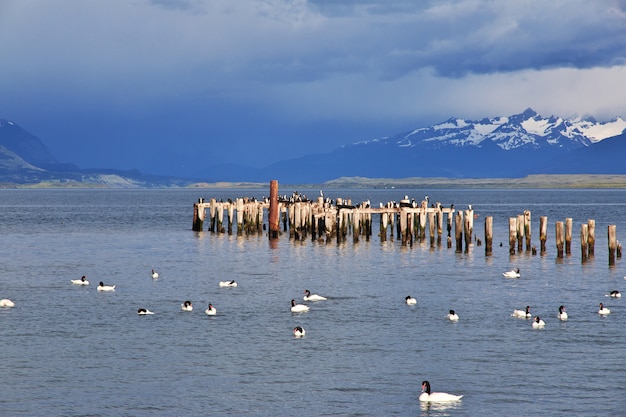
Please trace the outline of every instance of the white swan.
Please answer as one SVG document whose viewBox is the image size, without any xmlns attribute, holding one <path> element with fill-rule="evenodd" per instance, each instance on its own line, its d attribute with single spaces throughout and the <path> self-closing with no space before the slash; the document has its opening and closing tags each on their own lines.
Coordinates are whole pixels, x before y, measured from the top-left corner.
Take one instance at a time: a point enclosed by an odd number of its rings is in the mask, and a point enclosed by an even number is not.
<svg viewBox="0 0 626 417">
<path fill-rule="evenodd" d="M 213 305 L 209 303 L 208 307 L 205 311 L 206 314 L 209 315 L 216 315 L 216 311 L 215 307 L 211 306 Z"/>
<path fill-rule="evenodd" d="M 559 308 L 558 318 L 563 321 L 567 320 L 568 318 L 568 313 L 564 310 L 566 310 L 564 306 L 562 304 Z"/>
<path fill-rule="evenodd" d="M 155 313 L 147 309 L 143 308 L 139 308 L 138 311 L 138 315 L 151 315 Z"/>
<path fill-rule="evenodd" d="M 601 315 L 606 315 L 610 314 L 610 309 L 607 308 L 603 306 L 603 303 L 600 303 L 600 308 L 598 312 Z"/>
<path fill-rule="evenodd" d="M 545 322 L 538 316 L 535 316 L 535 319 L 533 320 L 532 327 L 538 329 L 538 328 L 542 328 L 545 326 Z"/>
<path fill-rule="evenodd" d="M 522 275 L 520 275 L 520 270 L 521 269 L 517 268 L 514 270 L 508 271 L 503 273 L 502 275 L 507 278 L 518 278 Z"/>
<path fill-rule="evenodd" d="M 308 289 L 304 291 L 305 295 L 303 298 L 304 301 L 320 301 L 327 300 L 327 298 L 319 295 L 317 294 L 311 294 L 311 293 Z"/>
<path fill-rule="evenodd" d="M 117 285 L 104 285 L 103 282 L 100 282 L 98 288 L 97 286 L 97 291 L 114 291 L 116 286 Z"/>
<path fill-rule="evenodd" d="M 447 402 L 460 400 L 464 395 L 455 395 L 447 393 L 441 392 L 431 392 L 431 389 L 429 381 L 422 381 L 422 392 L 419 397 L 419 401 L 426 402 Z"/>
<path fill-rule="evenodd" d="M 293 298 L 291 301 L 291 312 L 297 313 L 302 312 L 307 312 L 309 309 L 309 307 L 305 305 L 301 304 L 296 304 L 295 300 Z"/>
<path fill-rule="evenodd" d="M 85 275 L 84 275 L 80 278 L 82 279 L 71 280 L 71 283 L 77 285 L 89 285 L 89 281 L 87 280 Z"/>
<path fill-rule="evenodd" d="M 621 298 L 621 294 L 620 291 L 616 290 L 610 292 L 609 296 L 615 298 Z"/>
<path fill-rule="evenodd" d="M 407 305 L 415 305 L 417 302 L 417 300 L 409 295 L 405 297 L 405 301 Z"/>
<path fill-rule="evenodd" d="M 181 307 L 182 311 L 192 311 L 193 309 L 192 302 L 188 300 L 181 304 Z"/>
<path fill-rule="evenodd" d="M 153 279 L 155 279 L 159 277 L 159 274 L 153 269 L 152 268 L 151 275 Z"/>
<path fill-rule="evenodd" d="M 514 310 L 512 314 L 510 314 L 514 317 L 521 318 L 531 318 L 532 316 L 530 312 L 530 307 L 528 306 L 527 305 L 525 310 Z"/>
<path fill-rule="evenodd" d="M 14 302 L 9 299 L 0 299 L 0 307 L 13 307 L 15 306 Z"/>
<path fill-rule="evenodd" d="M 230 280 L 232 281 L 220 281 L 219 283 L 219 287 L 237 287 L 238 283 L 234 280 Z"/>
<path fill-rule="evenodd" d="M 448 320 L 453 321 L 457 321 L 459 320 L 459 316 L 456 314 L 454 310 L 450 310 L 448 315 L 447 316 Z"/>
<path fill-rule="evenodd" d="M 300 326 L 296 326 L 293 330 L 293 333 L 295 337 L 304 337 L 306 333 L 305 329 L 304 328 Z"/>
</svg>

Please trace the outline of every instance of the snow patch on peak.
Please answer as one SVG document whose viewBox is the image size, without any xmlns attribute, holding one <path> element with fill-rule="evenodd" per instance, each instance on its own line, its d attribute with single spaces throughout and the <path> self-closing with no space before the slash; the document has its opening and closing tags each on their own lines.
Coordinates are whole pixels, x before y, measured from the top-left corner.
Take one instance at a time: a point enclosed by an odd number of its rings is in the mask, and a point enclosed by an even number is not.
<svg viewBox="0 0 626 417">
<path fill-rule="evenodd" d="M 610 137 L 617 136 L 623 133 L 626 129 L 626 122 L 620 117 L 618 117 L 609 122 L 603 123 L 594 123 L 587 121 L 582 121 L 577 125 L 578 129 L 594 143 Z"/>
</svg>

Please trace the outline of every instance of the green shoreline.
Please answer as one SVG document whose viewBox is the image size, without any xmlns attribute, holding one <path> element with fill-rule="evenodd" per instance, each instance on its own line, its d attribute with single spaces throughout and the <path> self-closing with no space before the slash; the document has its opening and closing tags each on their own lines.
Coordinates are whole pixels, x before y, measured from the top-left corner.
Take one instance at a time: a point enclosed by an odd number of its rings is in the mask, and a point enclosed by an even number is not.
<svg viewBox="0 0 626 417">
<path fill-rule="evenodd" d="M 293 184 L 284 179 L 278 178 L 279 184 L 284 187 L 315 188 L 438 188 L 498 188 L 525 189 L 529 188 L 560 189 L 617 189 L 626 188 L 626 175 L 571 174 L 573 175 L 533 175 L 522 178 L 425 178 L 418 177 L 397 179 L 385 178 L 344 177 L 318 184 Z M 50 181 L 26 184 L 8 183 L 0 183 L 0 189 L 98 189 L 135 188 L 139 189 L 148 188 L 231 188 L 264 189 L 269 187 L 269 179 L 266 183 L 258 182 L 197 182 L 186 185 L 164 186 L 134 186 L 74 181 Z"/>
</svg>

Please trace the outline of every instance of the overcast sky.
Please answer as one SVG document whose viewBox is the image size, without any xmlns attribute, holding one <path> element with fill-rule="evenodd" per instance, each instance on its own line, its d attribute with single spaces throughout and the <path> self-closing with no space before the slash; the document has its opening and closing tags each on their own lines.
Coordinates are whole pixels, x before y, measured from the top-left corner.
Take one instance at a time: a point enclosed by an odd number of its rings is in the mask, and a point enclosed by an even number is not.
<svg viewBox="0 0 626 417">
<path fill-rule="evenodd" d="M 469 0 L 447 1 L 371 0 L 0 0 L 0 117 L 12 120 L 40 138 L 59 160 L 84 167 L 139 169 L 153 174 L 191 173 L 196 167 L 224 162 L 263 166 L 275 161 L 313 153 L 327 152 L 343 144 L 385 136 L 443 121 L 453 116 L 470 119 L 515 114 L 530 106 L 543 115 L 593 114 L 599 121 L 626 115 L 626 0 Z"/>
</svg>

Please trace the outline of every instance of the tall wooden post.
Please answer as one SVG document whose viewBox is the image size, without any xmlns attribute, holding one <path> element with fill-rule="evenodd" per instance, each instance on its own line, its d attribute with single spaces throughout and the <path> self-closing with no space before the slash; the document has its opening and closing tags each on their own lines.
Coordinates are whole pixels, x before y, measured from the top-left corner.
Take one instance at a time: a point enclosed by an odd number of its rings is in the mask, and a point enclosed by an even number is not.
<svg viewBox="0 0 626 417">
<path fill-rule="evenodd" d="M 571 255 L 571 250 L 572 230 L 572 222 L 573 222 L 572 218 L 566 218 L 565 227 L 565 254 L 567 255 Z"/>
<path fill-rule="evenodd" d="M 463 231 L 464 224 L 463 219 L 463 213 L 460 209 L 455 217 L 455 229 L 456 251 L 458 253 L 462 253 Z"/>
<path fill-rule="evenodd" d="M 491 256 L 492 254 L 493 226 L 493 217 L 491 216 L 486 216 L 485 219 L 485 255 L 487 256 Z"/>
<path fill-rule="evenodd" d="M 525 231 L 524 222 L 524 215 L 523 214 L 517 216 L 517 251 L 521 254 L 523 249 L 524 235 Z"/>
<path fill-rule="evenodd" d="M 593 257 L 595 252 L 595 220 L 589 218 L 588 223 L 588 255 L 589 257 Z"/>
<path fill-rule="evenodd" d="M 582 224 L 581 227 L 580 237 L 581 249 L 581 260 L 583 264 L 587 261 L 588 253 L 588 225 L 586 224 Z"/>
<path fill-rule="evenodd" d="M 564 240 L 564 223 L 560 221 L 558 221 L 555 225 L 555 236 L 557 252 L 557 258 L 563 258 Z"/>
<path fill-rule="evenodd" d="M 547 220 L 548 220 L 547 216 L 541 216 L 540 219 L 540 255 L 544 255 L 546 252 L 547 230 Z"/>
<path fill-rule="evenodd" d="M 198 203 L 194 203 L 194 211 L 192 229 L 194 231 L 203 231 L 203 225 L 205 213 L 204 207 L 202 204 L 202 199 L 199 199 Z"/>
<path fill-rule="evenodd" d="M 269 234 L 268 232 L 269 239 L 276 239 L 279 237 L 280 221 L 279 209 L 278 194 L 278 180 L 270 180 L 269 213 Z"/>
<path fill-rule="evenodd" d="M 514 255 L 516 252 L 516 248 L 515 250 L 516 245 L 517 229 L 517 218 L 513 217 L 509 218 L 509 251 L 510 255 Z"/>
<path fill-rule="evenodd" d="M 526 240 L 526 252 L 531 251 L 532 247 L 531 238 L 531 214 L 530 210 L 525 210 L 524 213 L 524 225 Z"/>
<path fill-rule="evenodd" d="M 616 225 L 609 225 L 608 228 L 608 237 L 609 259 L 609 266 L 613 266 L 615 263 L 615 253 L 617 248 L 616 229 Z"/>
</svg>

